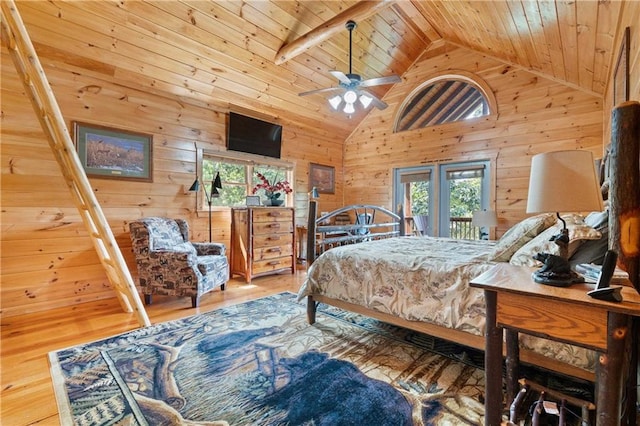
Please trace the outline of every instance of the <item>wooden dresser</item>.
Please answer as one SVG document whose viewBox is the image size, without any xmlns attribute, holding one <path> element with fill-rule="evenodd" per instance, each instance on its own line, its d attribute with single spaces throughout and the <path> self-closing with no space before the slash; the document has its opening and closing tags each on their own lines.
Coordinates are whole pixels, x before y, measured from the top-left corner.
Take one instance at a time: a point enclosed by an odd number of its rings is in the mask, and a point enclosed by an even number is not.
<svg viewBox="0 0 640 426">
<path fill-rule="evenodd" d="M 246 282 L 251 282 L 252 278 L 267 275 L 286 272 L 295 273 L 295 216 L 293 208 L 281 207 L 246 207 L 246 208 L 232 208 L 231 229 L 230 264 L 230 275 L 238 274 L 245 277 Z"/>
</svg>

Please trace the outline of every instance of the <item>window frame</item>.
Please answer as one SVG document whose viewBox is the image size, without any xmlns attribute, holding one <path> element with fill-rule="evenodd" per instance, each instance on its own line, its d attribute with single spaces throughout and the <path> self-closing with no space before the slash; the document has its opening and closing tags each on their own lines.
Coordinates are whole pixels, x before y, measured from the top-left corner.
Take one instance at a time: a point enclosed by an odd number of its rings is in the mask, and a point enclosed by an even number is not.
<svg viewBox="0 0 640 426">
<path fill-rule="evenodd" d="M 245 178 L 246 176 L 246 195 L 253 195 L 252 192 L 254 185 L 254 166 L 261 166 L 274 167 L 286 169 L 285 179 L 289 182 L 294 190 L 291 194 L 285 194 L 285 205 L 292 206 L 295 192 L 293 185 L 295 174 L 295 164 L 290 162 L 268 157 L 243 153 L 237 153 L 226 151 L 209 150 L 201 148 L 196 148 L 196 172 L 197 176 L 200 181 L 200 188 L 196 194 L 196 204 L 198 212 L 207 212 L 209 208 L 204 192 L 206 185 L 203 180 L 203 165 L 205 160 L 218 161 L 237 164 L 243 164 L 246 169 Z M 243 207 L 246 205 L 243 201 L 241 204 L 229 205 L 212 205 L 211 209 L 214 211 L 224 211 L 236 207 Z M 223 189 L 225 184 L 224 176 L 221 175 Z"/>
</svg>

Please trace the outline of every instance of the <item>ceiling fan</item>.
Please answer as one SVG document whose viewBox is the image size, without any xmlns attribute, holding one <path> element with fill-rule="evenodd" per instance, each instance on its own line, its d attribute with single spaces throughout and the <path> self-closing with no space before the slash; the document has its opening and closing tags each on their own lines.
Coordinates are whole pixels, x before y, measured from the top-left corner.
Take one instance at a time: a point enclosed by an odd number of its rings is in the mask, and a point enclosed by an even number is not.
<svg viewBox="0 0 640 426">
<path fill-rule="evenodd" d="M 395 83 L 402 81 L 400 77 L 396 75 L 374 78 L 363 80 L 361 76 L 352 72 L 352 32 L 356 27 L 356 23 L 350 19 L 346 24 L 346 27 L 349 32 L 349 74 L 344 74 L 343 72 L 334 70 L 329 72 L 339 81 L 339 86 L 320 89 L 299 93 L 299 96 L 303 96 L 320 93 L 337 93 L 328 100 L 331 106 L 336 110 L 344 103 L 343 111 L 348 114 L 355 113 L 354 103 L 359 100 L 363 107 L 366 109 L 372 104 L 379 109 L 385 109 L 388 105 L 364 88 Z"/>
</svg>

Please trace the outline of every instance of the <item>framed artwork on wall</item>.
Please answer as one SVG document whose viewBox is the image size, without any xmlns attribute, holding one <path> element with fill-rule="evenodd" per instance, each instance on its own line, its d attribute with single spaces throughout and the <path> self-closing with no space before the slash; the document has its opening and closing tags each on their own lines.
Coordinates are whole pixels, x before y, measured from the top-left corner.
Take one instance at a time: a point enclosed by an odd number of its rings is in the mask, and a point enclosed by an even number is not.
<svg viewBox="0 0 640 426">
<path fill-rule="evenodd" d="M 111 178 L 149 182 L 153 182 L 152 167 L 152 147 L 153 139 L 152 135 L 79 122 L 72 122 L 76 148 L 86 175 L 101 178 Z"/>
<path fill-rule="evenodd" d="M 623 36 L 618 58 L 617 60 L 613 77 L 613 107 L 621 103 L 629 100 L 629 66 L 630 32 L 630 27 L 626 27 Z"/>
<path fill-rule="evenodd" d="M 310 163 L 309 170 L 309 191 L 316 187 L 319 193 L 334 194 L 335 192 L 335 168 L 331 166 L 322 165 L 314 163 Z"/>
</svg>

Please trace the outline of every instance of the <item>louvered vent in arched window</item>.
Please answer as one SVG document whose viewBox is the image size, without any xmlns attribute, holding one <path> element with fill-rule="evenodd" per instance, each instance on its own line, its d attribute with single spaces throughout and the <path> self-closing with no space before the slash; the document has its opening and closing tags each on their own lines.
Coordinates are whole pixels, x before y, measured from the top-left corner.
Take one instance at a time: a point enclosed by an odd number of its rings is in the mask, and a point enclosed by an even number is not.
<svg viewBox="0 0 640 426">
<path fill-rule="evenodd" d="M 416 129 L 488 115 L 490 111 L 489 104 L 481 89 L 465 79 L 447 77 L 431 81 L 419 90 L 406 102 L 397 121 L 395 131 L 399 132 Z"/>
</svg>

